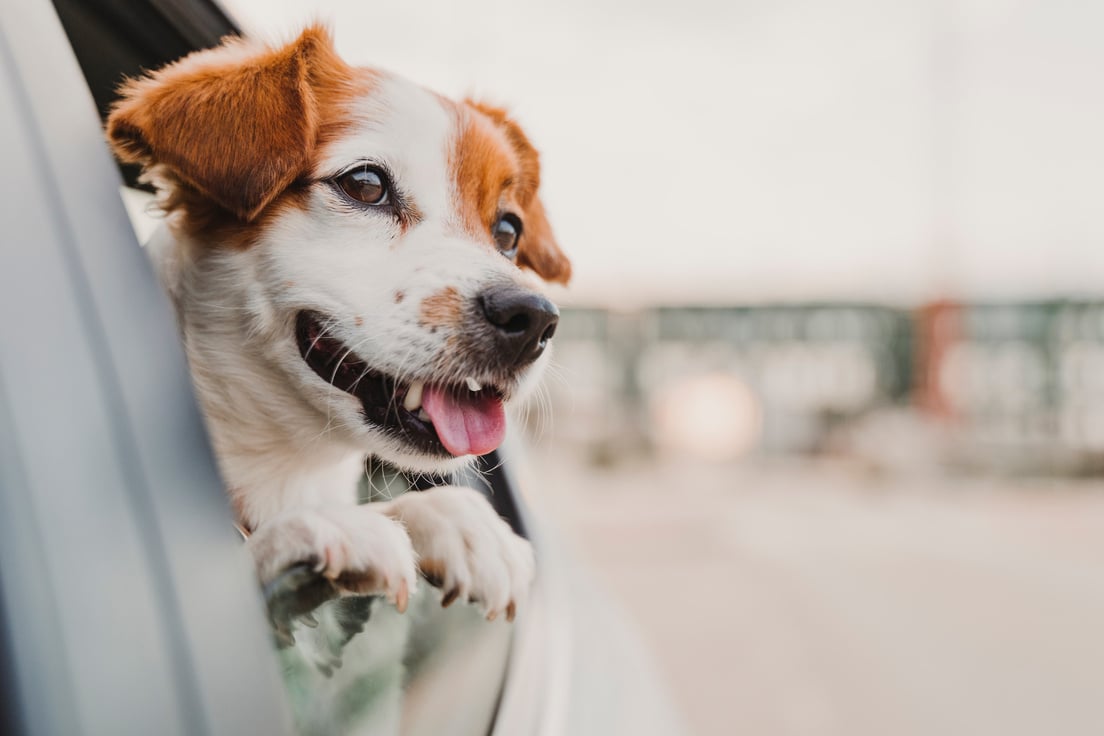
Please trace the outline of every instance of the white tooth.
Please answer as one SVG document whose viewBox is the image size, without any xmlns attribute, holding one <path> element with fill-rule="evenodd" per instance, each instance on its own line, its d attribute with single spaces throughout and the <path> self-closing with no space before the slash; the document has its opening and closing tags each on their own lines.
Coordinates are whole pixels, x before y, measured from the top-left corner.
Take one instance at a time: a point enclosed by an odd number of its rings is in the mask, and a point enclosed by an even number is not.
<svg viewBox="0 0 1104 736">
<path fill-rule="evenodd" d="M 421 408 L 424 385 L 424 381 L 415 381 L 410 387 L 404 399 L 403 406 L 408 411 L 413 412 Z"/>
<path fill-rule="evenodd" d="M 417 415 L 416 415 L 418 419 L 428 422 L 431 421 L 430 417 L 427 412 L 423 409 L 419 409 Z"/>
<path fill-rule="evenodd" d="M 468 377 L 466 380 L 466 384 L 469 390 L 473 392 L 477 392 L 481 391 L 482 387 L 480 383 L 476 381 L 473 377 Z"/>
</svg>

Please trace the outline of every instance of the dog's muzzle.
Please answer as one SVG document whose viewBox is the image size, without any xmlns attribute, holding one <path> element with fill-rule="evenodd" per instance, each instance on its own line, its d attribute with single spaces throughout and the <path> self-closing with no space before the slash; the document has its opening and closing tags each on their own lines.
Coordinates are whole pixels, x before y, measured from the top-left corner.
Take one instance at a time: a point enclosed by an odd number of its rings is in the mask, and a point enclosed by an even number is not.
<svg viewBox="0 0 1104 736">
<path fill-rule="evenodd" d="M 523 370 L 543 354 L 556 330 L 560 313 L 544 296 L 509 283 L 490 286 L 467 303 L 464 325 L 447 353 L 430 361 L 429 370 L 400 377 L 375 369 L 336 334 L 336 320 L 306 309 L 296 316 L 295 335 L 301 357 L 324 382 L 361 400 L 363 419 L 406 443 L 415 451 L 430 455 L 482 455 L 498 447 L 504 438 L 506 426 L 504 403 L 512 387 L 516 385 Z"/>
</svg>

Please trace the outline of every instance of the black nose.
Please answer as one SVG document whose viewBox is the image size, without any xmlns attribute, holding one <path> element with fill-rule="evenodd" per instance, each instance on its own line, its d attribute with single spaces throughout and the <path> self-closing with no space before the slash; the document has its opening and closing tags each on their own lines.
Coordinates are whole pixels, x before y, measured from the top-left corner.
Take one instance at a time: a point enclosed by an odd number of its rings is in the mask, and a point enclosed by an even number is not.
<svg viewBox="0 0 1104 736">
<path fill-rule="evenodd" d="M 536 360 L 542 353 L 555 332 L 559 317 L 556 306 L 539 294 L 512 285 L 492 287 L 478 297 L 482 311 L 488 322 L 493 326 L 498 349 L 504 364 L 519 367 Z"/>
</svg>

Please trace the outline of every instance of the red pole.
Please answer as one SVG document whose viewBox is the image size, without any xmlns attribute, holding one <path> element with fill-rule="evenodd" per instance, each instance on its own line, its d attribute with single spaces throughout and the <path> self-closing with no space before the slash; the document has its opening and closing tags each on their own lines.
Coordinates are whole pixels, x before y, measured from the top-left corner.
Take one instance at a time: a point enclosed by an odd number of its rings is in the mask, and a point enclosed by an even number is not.
<svg viewBox="0 0 1104 736">
<path fill-rule="evenodd" d="M 940 379 L 943 366 L 953 345 L 963 338 L 962 304 L 949 300 L 939 300 L 920 307 L 916 312 L 915 320 L 916 330 L 915 334 L 914 383 L 913 400 L 918 409 L 931 416 L 946 420 L 953 419 L 954 411 Z"/>
</svg>

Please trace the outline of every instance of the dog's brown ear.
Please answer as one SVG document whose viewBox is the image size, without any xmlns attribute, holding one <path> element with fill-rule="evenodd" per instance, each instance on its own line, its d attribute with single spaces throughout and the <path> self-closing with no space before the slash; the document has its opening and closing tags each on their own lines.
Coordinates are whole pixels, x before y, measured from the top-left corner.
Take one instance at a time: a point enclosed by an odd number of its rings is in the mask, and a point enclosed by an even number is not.
<svg viewBox="0 0 1104 736">
<path fill-rule="evenodd" d="M 546 280 L 567 285 L 571 277 L 572 268 L 569 260 L 557 244 L 540 198 L 534 194 L 525 210 L 525 216 L 523 233 L 518 246 L 518 261 L 520 265 L 530 268 Z"/>
<path fill-rule="evenodd" d="M 571 263 L 558 245 L 539 196 L 540 170 L 538 153 L 518 124 L 503 109 L 469 99 L 468 103 L 492 120 L 503 132 L 517 154 L 521 170 L 522 182 L 520 204 L 523 209 L 523 230 L 518 245 L 518 264 L 531 269 L 547 281 L 567 284 L 572 274 Z"/>
<path fill-rule="evenodd" d="M 312 26 L 290 45 L 275 49 L 256 48 L 240 40 L 231 40 L 216 49 L 198 52 L 144 78 L 127 81 L 107 123 L 107 136 L 119 158 L 126 162 L 168 167 L 171 173 L 241 219 L 250 221 L 307 168 L 317 135 L 318 113 L 310 81 L 312 64 L 338 62 L 327 30 Z"/>
</svg>

